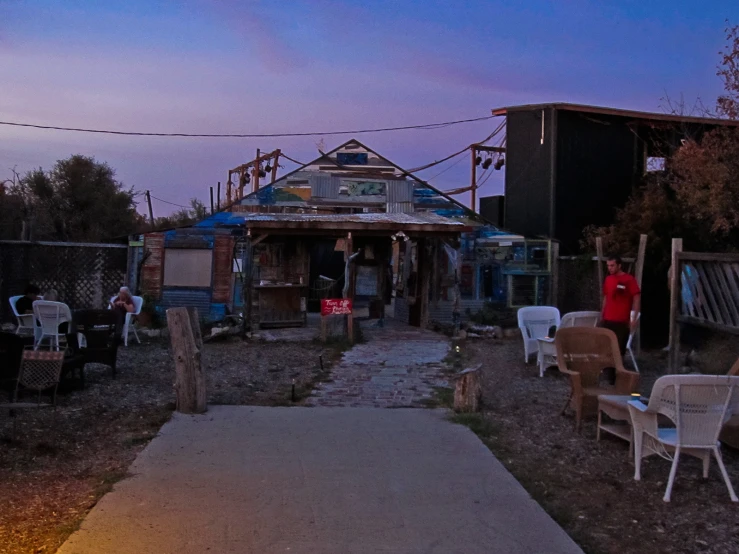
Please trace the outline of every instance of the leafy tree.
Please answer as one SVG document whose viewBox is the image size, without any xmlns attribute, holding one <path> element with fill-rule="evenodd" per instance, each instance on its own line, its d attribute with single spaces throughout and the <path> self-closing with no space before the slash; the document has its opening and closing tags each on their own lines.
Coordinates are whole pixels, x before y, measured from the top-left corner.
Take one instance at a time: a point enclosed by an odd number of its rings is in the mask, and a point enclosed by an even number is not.
<svg viewBox="0 0 739 554">
<path fill-rule="evenodd" d="M 93 158 L 80 155 L 74 155 L 69 158 L 57 161 L 53 168 L 47 172 L 40 168 L 29 172 L 8 187 L 5 199 L 19 207 L 27 227 L 26 238 L 53 240 L 98 242 L 134 232 L 142 221 L 136 211 L 135 193 L 133 189 L 126 189 L 115 178 L 115 171 L 105 163 L 99 163 Z M 19 234 L 12 238 L 20 238 Z"/>
<path fill-rule="evenodd" d="M 625 206 L 617 212 L 615 224 L 607 227 L 586 229 L 584 243 L 591 248 L 596 236 L 603 237 L 605 247 L 612 251 L 634 254 L 637 250 L 639 234 L 647 234 L 649 238 L 648 260 L 661 269 L 669 266 L 671 237 L 683 237 L 685 249 L 707 251 L 739 250 L 739 127 L 722 126 L 707 133 L 697 140 L 689 140 L 666 161 L 666 170 L 661 174 L 651 178 L 635 191 Z M 716 74 L 723 80 L 724 92 L 718 99 L 716 109 L 718 115 L 727 119 L 739 120 L 739 25 L 727 28 L 726 33 L 727 46 L 720 54 L 722 59 Z"/>
<path fill-rule="evenodd" d="M 187 226 L 203 220 L 207 218 L 209 214 L 209 210 L 204 203 L 196 198 L 190 199 L 190 208 L 182 208 L 175 212 L 169 216 L 159 217 L 155 219 L 153 230 Z"/>
</svg>

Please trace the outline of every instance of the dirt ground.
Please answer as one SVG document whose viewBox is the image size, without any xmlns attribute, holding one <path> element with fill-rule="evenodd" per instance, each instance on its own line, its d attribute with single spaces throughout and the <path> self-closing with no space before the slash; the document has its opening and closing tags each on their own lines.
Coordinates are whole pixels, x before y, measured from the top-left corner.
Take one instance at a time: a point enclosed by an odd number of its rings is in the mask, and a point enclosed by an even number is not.
<svg viewBox="0 0 739 554">
<path fill-rule="evenodd" d="M 587 420 L 580 435 L 574 430 L 574 417 L 559 415 L 569 393 L 568 380 L 553 367 L 540 379 L 533 357 L 529 365 L 524 365 L 521 339 L 466 341 L 462 346 L 463 363 L 483 363 L 484 440 L 497 456 L 532 495 L 588 553 L 619 554 L 647 552 L 672 553 L 739 553 L 739 507 L 731 502 L 716 463 L 712 462 L 708 480 L 702 480 L 701 462 L 688 456 L 681 457 L 671 503 L 662 502 L 671 463 L 654 455 L 643 461 L 641 482 L 633 481 L 633 466 L 626 442 L 606 435 L 597 443 L 595 419 Z M 655 379 L 664 373 L 663 353 L 645 353 L 640 360 L 642 394 L 648 394 Z M 739 452 L 723 447 L 724 460 L 735 487 L 739 487 Z"/>
<path fill-rule="evenodd" d="M 112 379 L 110 369 L 100 365 L 87 365 L 85 390 L 60 391 L 57 409 L 47 408 L 18 410 L 12 418 L 7 409 L 0 410 L 0 554 L 53 553 L 77 526 L 102 495 L 121 479 L 134 459 L 169 418 L 174 407 L 174 369 L 164 340 L 119 349 L 118 378 Z M 203 351 L 203 363 L 207 375 L 209 404 L 287 405 L 291 403 L 293 379 L 298 402 L 311 390 L 314 382 L 326 377 L 326 372 L 341 350 L 341 345 L 326 347 L 313 343 L 246 343 L 234 338 L 229 342 L 206 344 Z M 325 372 L 321 371 L 319 356 L 323 358 Z M 6 402 L 5 394 L 0 392 L 0 402 Z"/>
</svg>

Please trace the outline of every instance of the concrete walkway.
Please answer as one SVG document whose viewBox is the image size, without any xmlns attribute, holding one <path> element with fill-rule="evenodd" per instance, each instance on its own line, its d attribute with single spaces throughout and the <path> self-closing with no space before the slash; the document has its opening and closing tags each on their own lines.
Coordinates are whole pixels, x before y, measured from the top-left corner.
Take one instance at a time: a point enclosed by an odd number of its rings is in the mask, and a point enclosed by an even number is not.
<svg viewBox="0 0 739 554">
<path fill-rule="evenodd" d="M 279 408 L 214 406 L 203 416 L 174 415 L 130 468 L 134 476 L 117 484 L 90 513 L 79 530 L 61 547 L 60 554 L 220 553 L 367 554 L 387 553 L 464 554 L 582 553 L 579 549 L 467 428 L 449 423 L 438 410 L 383 410 L 359 408 Z"/>
<path fill-rule="evenodd" d="M 345 353 L 339 364 L 331 370 L 331 382 L 320 383 L 306 401 L 306 405 L 329 407 L 423 407 L 425 401 L 434 397 L 434 387 L 447 386 L 447 381 L 443 378 L 444 360 L 450 350 L 449 341 L 445 336 L 426 330 L 409 326 L 388 318 L 382 327 L 377 327 L 377 320 L 361 322 L 362 334 L 366 342 L 357 345 Z"/>
</svg>

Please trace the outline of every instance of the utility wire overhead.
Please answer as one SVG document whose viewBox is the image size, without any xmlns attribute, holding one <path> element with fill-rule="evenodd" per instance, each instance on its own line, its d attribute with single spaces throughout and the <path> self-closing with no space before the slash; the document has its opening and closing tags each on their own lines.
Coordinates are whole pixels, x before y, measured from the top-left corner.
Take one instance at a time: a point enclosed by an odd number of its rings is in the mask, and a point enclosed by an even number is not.
<svg viewBox="0 0 739 554">
<path fill-rule="evenodd" d="M 150 198 L 157 200 L 164 203 L 179 207 L 182 208 L 189 209 L 193 208 L 190 206 L 186 206 L 171 202 L 157 197 L 153 195 L 150 195 Z"/>
<path fill-rule="evenodd" d="M 318 132 L 268 133 L 255 134 L 243 133 L 239 134 L 217 133 L 209 134 L 124 131 L 96 129 L 55 126 L 16 122 L 0 121 L 0 125 L 48 130 L 87 133 L 134 136 L 205 138 L 258 138 L 289 137 L 356 134 L 384 132 L 407 130 L 432 130 L 460 124 L 482 121 L 496 117 L 491 115 L 483 117 L 427 124 L 369 129 L 361 129 Z"/>
<path fill-rule="evenodd" d="M 411 173 L 416 173 L 445 162 L 466 152 L 471 148 L 468 146 L 440 160 L 415 168 L 408 170 Z M 505 125 L 505 120 L 489 135 L 484 139 L 476 144 L 483 145 L 499 134 Z"/>
</svg>

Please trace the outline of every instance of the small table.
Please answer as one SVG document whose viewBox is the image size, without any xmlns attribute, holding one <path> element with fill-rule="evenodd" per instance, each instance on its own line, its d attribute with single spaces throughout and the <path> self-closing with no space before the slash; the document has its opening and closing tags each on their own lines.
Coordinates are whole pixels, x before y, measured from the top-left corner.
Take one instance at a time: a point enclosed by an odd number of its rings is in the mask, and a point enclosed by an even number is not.
<svg viewBox="0 0 739 554">
<path fill-rule="evenodd" d="M 633 456 L 633 429 L 631 423 L 631 419 L 628 407 L 628 402 L 637 398 L 630 395 L 598 395 L 598 409 L 597 440 L 600 440 L 601 431 L 609 433 L 629 442 L 629 456 Z M 609 423 L 602 423 L 602 417 L 603 412 L 614 422 Z"/>
<path fill-rule="evenodd" d="M 556 365 L 556 353 L 555 338 L 544 337 L 546 338 L 537 338 L 538 348 L 537 361 L 539 368 L 540 377 L 543 377 L 545 369 L 550 365 Z"/>
</svg>

